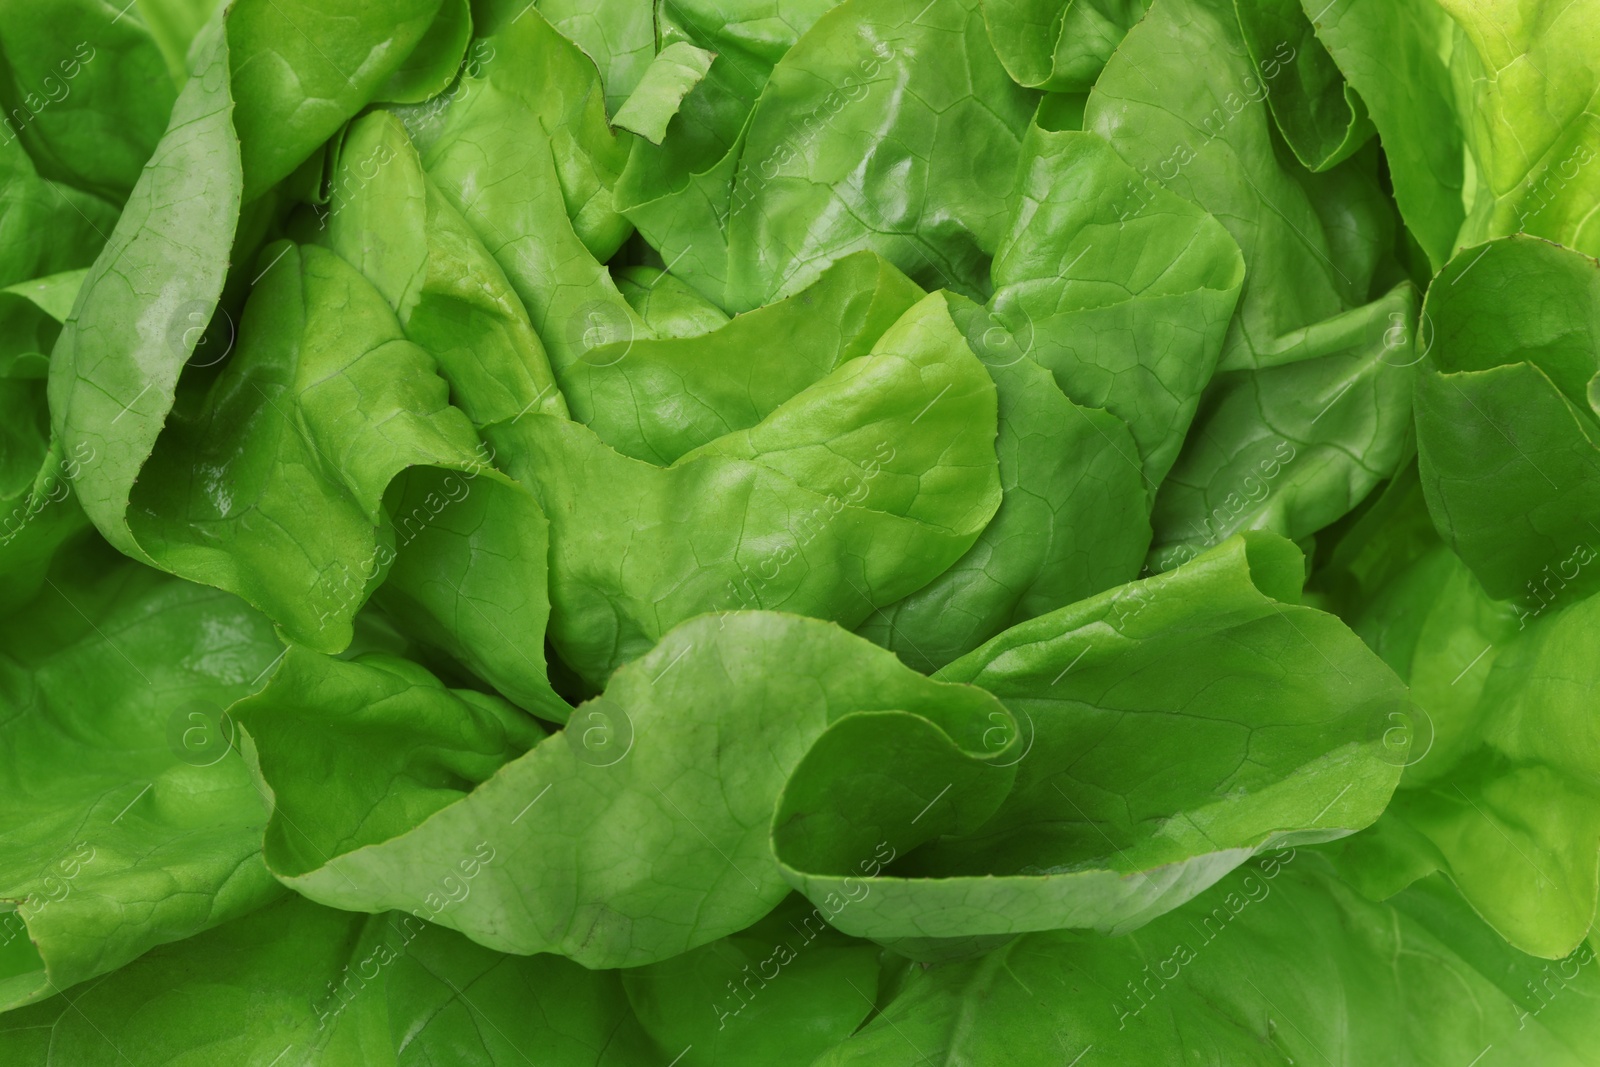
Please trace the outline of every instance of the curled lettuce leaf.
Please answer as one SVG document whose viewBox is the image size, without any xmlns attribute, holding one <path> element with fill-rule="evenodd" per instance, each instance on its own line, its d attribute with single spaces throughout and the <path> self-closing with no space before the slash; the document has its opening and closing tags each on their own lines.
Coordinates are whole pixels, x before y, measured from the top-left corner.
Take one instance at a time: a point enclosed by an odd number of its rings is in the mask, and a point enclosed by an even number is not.
<svg viewBox="0 0 1600 1067">
<path fill-rule="evenodd" d="M 1422 485 L 1439 532 L 1493 597 L 1547 601 L 1572 582 L 1580 594 L 1600 590 L 1600 568 L 1567 566 L 1575 548 L 1600 542 L 1600 381 L 1600 267 L 1593 259 L 1537 239 L 1512 237 L 1465 250 L 1448 265 L 1430 289 L 1424 311 L 1425 340 L 1416 400 L 1417 449 Z"/>
<path fill-rule="evenodd" d="M 542 345 L 508 280 L 465 220 L 437 190 L 400 122 L 390 112 L 376 111 L 352 123 L 343 138 L 331 179 L 331 199 L 323 223 L 326 245 L 356 267 L 380 291 L 400 321 L 407 338 L 430 352 L 450 386 L 452 400 L 478 427 L 535 410 L 563 416 L 567 413 Z"/>
<path fill-rule="evenodd" d="M 293 638 L 334 652 L 349 642 L 350 618 L 394 559 L 395 528 L 448 571 L 489 547 L 523 575 L 513 580 L 430 575 L 398 580 L 397 591 L 424 608 L 419 626 L 526 704 L 562 708 L 543 681 L 542 657 L 523 649 L 507 657 L 507 630 L 538 633 L 543 623 L 544 530 L 532 500 L 490 471 L 471 505 L 443 522 L 431 521 L 464 492 L 423 492 L 391 520 L 381 506 L 390 481 L 418 461 L 474 474 L 485 465 L 476 436 L 460 412 L 446 406 L 431 356 L 400 341 L 399 327 L 379 293 L 343 262 L 321 249 L 270 248 L 248 277 L 256 288 L 239 323 L 239 350 L 220 371 L 204 372 L 229 354 L 200 347 L 222 293 L 250 175 L 240 153 L 254 143 L 253 125 L 294 100 L 267 92 L 294 68 L 276 67 L 251 48 L 272 47 L 271 18 L 243 4 L 204 34 L 196 73 L 180 95 L 167 133 L 141 176 L 107 247 L 86 279 L 51 358 L 51 416 L 63 456 L 96 455 L 72 476 L 84 511 L 112 544 L 137 559 L 238 593 L 267 612 Z M 365 71 L 382 71 L 399 38 L 361 44 L 378 24 L 360 19 L 345 23 L 316 63 L 345 47 L 366 53 Z M 360 104 L 352 83 L 303 115 L 305 137 L 333 120 L 318 141 Z M 481 524 L 485 509 L 521 511 L 525 519 L 511 526 Z M 484 640 L 499 646 L 498 666 L 476 651 Z M 291 157 L 262 157 L 261 167 L 287 166 Z M 253 87 L 235 109 L 232 90 L 244 83 Z"/>
<path fill-rule="evenodd" d="M 660 144 L 665 135 L 668 124 L 678 111 L 683 99 L 707 73 L 716 54 L 683 41 L 676 41 L 666 46 L 646 68 L 638 86 L 612 117 L 612 125 L 635 133 L 654 144 Z"/>
<path fill-rule="evenodd" d="M 232 709 L 256 743 L 264 782 L 276 799 L 266 841 L 267 863 L 284 883 L 320 902 L 357 910 L 414 912 L 505 952 L 558 952 L 593 968 L 653 963 L 743 929 L 769 912 L 789 892 L 768 837 L 778 797 L 794 767 L 822 734 L 858 720 L 892 729 L 909 744 L 907 768 L 934 768 L 916 786 L 917 808 L 932 807 L 936 815 L 910 830 L 923 836 L 980 821 L 1008 785 L 1009 772 L 986 766 L 1005 748 L 987 749 L 983 734 L 1008 715 L 981 689 L 933 682 L 901 665 L 892 655 L 825 623 L 766 611 L 696 619 L 674 630 L 647 655 L 617 670 L 603 696 L 577 709 L 568 726 L 471 788 L 470 779 L 423 770 L 397 778 L 399 795 L 391 795 L 391 773 L 345 774 L 346 765 L 369 762 L 368 745 L 385 745 L 384 764 L 409 765 L 425 722 L 444 735 L 462 718 L 461 699 L 436 684 L 397 691 L 395 676 L 372 665 L 291 652 L 263 692 Z M 449 904 L 434 888 L 478 839 L 503 858 L 483 869 L 467 899 Z M 966 769 L 965 787 L 943 792 L 932 777 L 949 766 Z M 308 718 L 364 738 L 360 746 L 341 743 L 326 727 L 305 729 Z M 286 848 L 294 826 L 315 837 L 309 844 Z M 407 809 L 428 816 L 406 828 L 396 816 Z"/>
<path fill-rule="evenodd" d="M 1014 627 L 935 675 L 981 687 L 1001 698 L 1018 725 L 996 719 L 990 744 L 1006 745 L 1016 784 L 986 823 L 969 833 L 928 844 L 882 876 L 862 879 L 853 864 L 881 838 L 882 779 L 893 779 L 884 751 L 813 751 L 787 789 L 773 837 L 787 876 L 814 900 L 846 894 L 858 878 L 871 890 L 831 920 L 847 933 L 887 940 L 905 955 L 926 952 L 922 939 L 978 937 L 1068 927 L 1125 932 L 1182 903 L 1258 852 L 1283 845 L 1336 839 L 1374 822 L 1397 784 L 1403 760 L 1383 744 L 1389 714 L 1406 707 L 1404 690 L 1391 671 L 1336 619 L 1295 603 L 1304 571 L 1297 550 L 1277 537 L 1255 535 L 1234 539 L 1177 571 L 1130 584 Z"/>
<path fill-rule="evenodd" d="M 1374 820 L 1401 773 L 1381 734 L 1403 692 L 1391 673 L 1333 618 L 1287 602 L 1299 584 L 1299 556 L 1279 539 L 1233 542 L 1193 565 L 1016 628 L 930 681 L 829 624 L 769 612 L 713 614 L 682 625 L 612 677 L 603 695 L 575 710 L 566 728 L 482 779 L 511 736 L 491 724 L 486 700 L 385 660 L 346 662 L 292 650 L 264 691 L 232 709 L 250 734 L 274 809 L 266 840 L 266 860 L 280 880 L 317 901 L 360 910 L 409 909 L 503 951 L 564 953 L 589 966 L 634 966 L 663 960 L 751 925 L 796 886 L 836 929 L 890 943 L 901 953 L 937 957 L 1001 935 L 1067 926 L 1131 929 L 1180 904 L 1264 848 L 1338 838 Z M 507 856 L 458 904 L 417 892 L 473 836 Z M 1144 793 L 1114 796 L 1100 780 L 1131 761 L 1146 765 Z M 1157 772 L 1205 739 L 1217 757 L 1174 780 Z M 1189 656 L 1181 685 L 1151 674 L 1148 662 Z M 1293 687 L 1268 700 L 1261 678 Z M 1241 740 L 1224 751 L 1213 740 L 1231 729 Z"/>
<path fill-rule="evenodd" d="M 229 82 L 229 54 L 225 36 L 213 26 L 193 76 L 177 99 L 167 131 L 136 184 L 105 248 L 88 275 L 51 358 L 50 410 L 54 432 L 69 452 L 84 444 L 101 459 L 74 478 L 84 510 L 109 542 L 138 560 L 151 561 L 127 527 L 129 498 L 141 467 L 150 455 L 175 397 L 178 377 L 221 297 L 243 190 L 238 141 L 230 121 L 234 105 Z"/>
<path fill-rule="evenodd" d="M 239 351 L 192 410 L 169 423 L 131 499 L 129 530 L 157 562 L 174 572 L 234 591 L 266 611 L 293 640 L 330 653 L 349 645 L 353 613 L 386 575 L 385 594 L 403 599 L 421 630 L 530 707 L 560 706 L 545 682 L 542 655 L 520 643 L 542 631 L 546 608 L 546 523 L 531 495 L 494 469 L 463 412 L 449 405 L 431 356 L 406 339 L 380 293 L 340 258 L 323 249 L 285 244 L 264 254 L 265 267 L 240 324 Z M 470 567 L 486 554 L 494 565 Z"/>
<path fill-rule="evenodd" d="M 1329 7 L 1315 0 L 1300 5 L 1352 90 L 1368 105 L 1391 172 L 1397 207 L 1435 270 L 1449 260 L 1464 220 L 1465 148 L 1464 133 L 1454 112 L 1455 95 L 1449 66 L 1454 44 L 1454 25 L 1446 8 L 1435 0 L 1398 0 L 1382 3 L 1354 0 Z"/>
<path fill-rule="evenodd" d="M 579 45 L 598 67 L 604 87 L 607 108 L 613 114 L 635 89 L 657 53 L 656 13 L 650 0 L 540 0 L 539 10 L 555 29 Z"/>
</svg>

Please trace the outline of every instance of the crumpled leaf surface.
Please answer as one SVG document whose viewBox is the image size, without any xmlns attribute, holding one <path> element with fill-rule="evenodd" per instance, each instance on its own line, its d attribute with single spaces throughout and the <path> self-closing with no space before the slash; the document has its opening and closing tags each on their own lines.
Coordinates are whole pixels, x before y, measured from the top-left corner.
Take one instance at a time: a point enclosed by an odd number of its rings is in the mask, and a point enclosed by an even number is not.
<svg viewBox="0 0 1600 1067">
<path fill-rule="evenodd" d="M 0 4 L 0 792 L 0 1064 L 464 1067 L 468 1064 L 820 1067 L 831 1064 L 1309 1063 L 1458 1067 L 1596 1063 L 1595 919 L 1600 901 L 1600 774 L 1594 755 L 1597 511 L 1596 2 L 1517 0 L 671 0 L 135 0 Z"/>
</svg>

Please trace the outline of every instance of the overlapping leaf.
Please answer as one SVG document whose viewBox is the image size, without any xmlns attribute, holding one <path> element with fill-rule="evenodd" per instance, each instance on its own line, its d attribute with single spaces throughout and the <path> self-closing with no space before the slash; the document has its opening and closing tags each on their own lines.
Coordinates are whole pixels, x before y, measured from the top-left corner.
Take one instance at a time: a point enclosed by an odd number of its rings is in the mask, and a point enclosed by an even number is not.
<svg viewBox="0 0 1600 1067">
<path fill-rule="evenodd" d="M 1254 63 L 1232 4 L 1217 0 L 1159 0 L 1117 51 L 1089 98 L 1084 127 L 1100 134 L 1145 178 L 1126 191 L 1128 207 L 1149 201 L 1161 185 L 1198 204 L 1226 226 L 1244 254 L 1246 277 L 1218 367 L 1187 443 L 1156 501 L 1154 566 L 1167 567 L 1240 529 L 1270 529 L 1298 540 L 1339 518 L 1400 466 L 1407 450 L 1415 294 L 1392 261 L 1395 219 L 1376 179 L 1376 156 L 1371 147 L 1316 175 L 1280 150 L 1266 98 L 1296 73 L 1294 50 Z M 1145 72 L 1158 69 L 1188 79 L 1181 91 L 1152 81 Z M 1211 59 L 1203 65 L 1186 61 L 1197 49 Z"/>
<path fill-rule="evenodd" d="M 551 639 L 566 663 L 597 688 L 615 667 L 647 651 L 672 625 L 709 610 L 774 608 L 853 625 L 938 576 L 972 545 L 1001 503 L 994 447 L 995 387 L 952 320 L 944 300 L 935 294 L 910 307 L 873 345 L 871 353 L 849 361 L 786 400 L 754 425 L 709 440 L 662 467 L 615 452 L 585 426 L 536 414 L 488 428 L 501 463 L 533 491 L 551 521 Z"/>
<path fill-rule="evenodd" d="M 278 892 L 259 855 L 267 808 L 244 764 L 230 748 L 234 732 L 222 709 L 257 683 L 281 651 L 267 620 L 230 595 L 177 580 L 119 558 L 102 544 L 55 568 L 36 600 L 0 625 L 0 638 L 7 653 L 0 676 L 4 705 L 4 788 L 10 799 L 1 821 L 0 1008 L 38 1000 L 126 964 L 155 946 L 186 938 L 267 903 Z"/>
<path fill-rule="evenodd" d="M 1446 1066 L 1593 1062 L 1600 771 L 1590 716 L 1600 634 L 1596 214 L 1596 1 L 1324 0 L 537 0 L 0 2 L 0 776 L 14 810 L 0 814 L 0 1062 L 26 1064 L 693 1064 L 1314 1062 Z"/>
</svg>

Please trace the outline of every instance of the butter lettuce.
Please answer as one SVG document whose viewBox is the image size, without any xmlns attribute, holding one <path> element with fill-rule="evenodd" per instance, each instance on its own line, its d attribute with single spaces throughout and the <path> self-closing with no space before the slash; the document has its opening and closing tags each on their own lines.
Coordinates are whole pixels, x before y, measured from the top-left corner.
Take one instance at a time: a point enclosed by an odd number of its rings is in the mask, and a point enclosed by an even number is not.
<svg viewBox="0 0 1600 1067">
<path fill-rule="evenodd" d="M 777 1067 L 1263 1063 L 1464 1067 L 1600 1063 L 1600 754 L 1591 720 L 1600 666 L 1600 80 L 1600 0 L 670 0 L 0 0 L 0 794 L 0 1063 L 30 1066 Z"/>
</svg>

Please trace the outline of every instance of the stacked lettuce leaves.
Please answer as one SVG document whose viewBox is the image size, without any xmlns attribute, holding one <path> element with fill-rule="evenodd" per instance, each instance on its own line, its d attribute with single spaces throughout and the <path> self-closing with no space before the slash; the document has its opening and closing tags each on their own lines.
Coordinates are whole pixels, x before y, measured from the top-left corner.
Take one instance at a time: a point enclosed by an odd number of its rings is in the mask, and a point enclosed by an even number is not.
<svg viewBox="0 0 1600 1067">
<path fill-rule="evenodd" d="M 496 1067 L 1326 1064 L 1461 1067 L 1600 1064 L 1600 727 L 1600 0 L 380 0 L 0 0 L 0 1063 L 22 1067 Z"/>
</svg>

